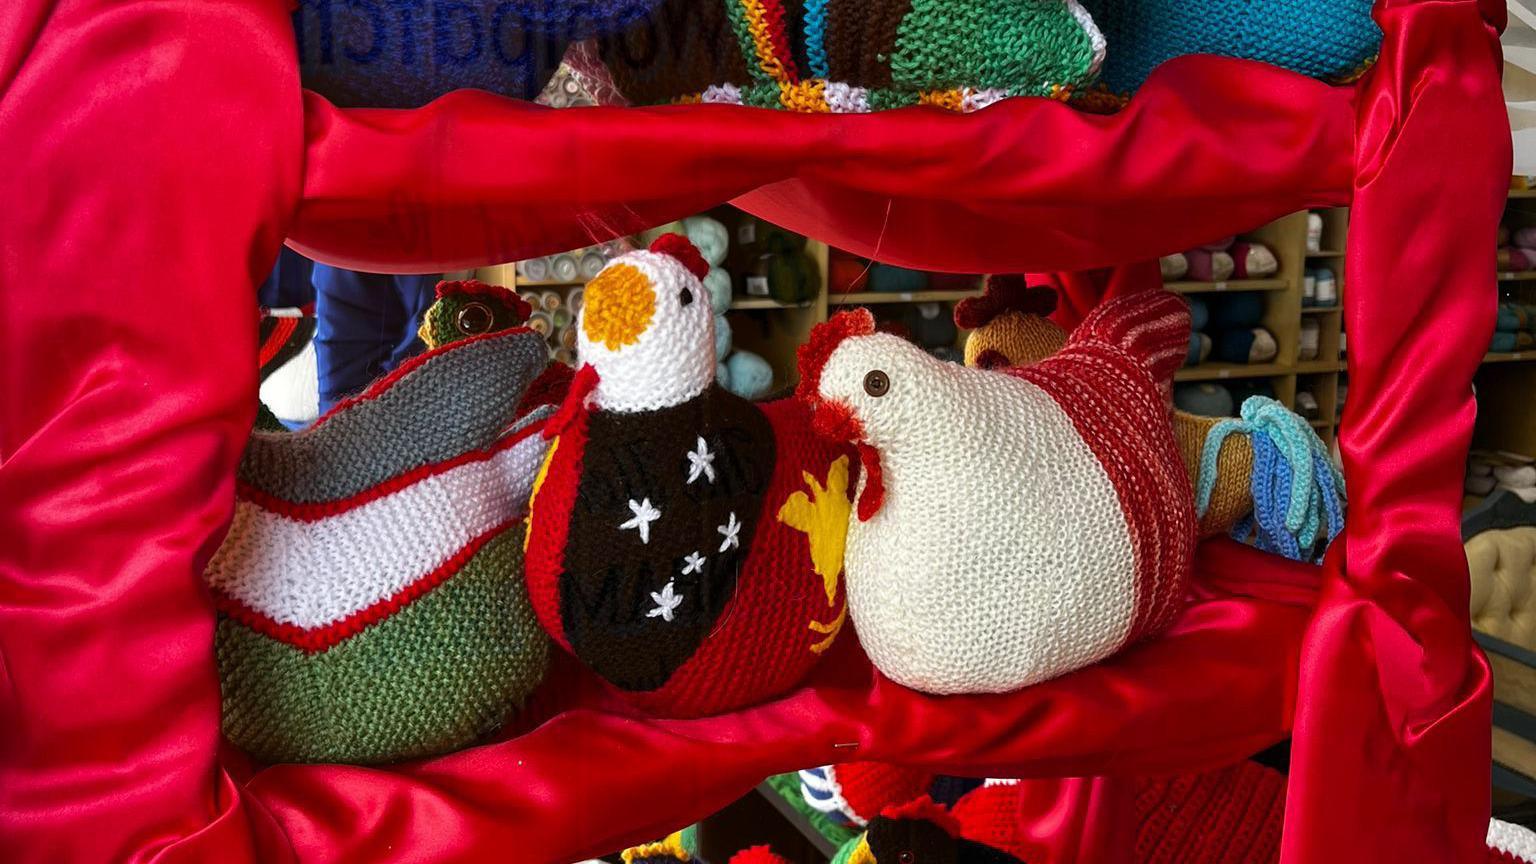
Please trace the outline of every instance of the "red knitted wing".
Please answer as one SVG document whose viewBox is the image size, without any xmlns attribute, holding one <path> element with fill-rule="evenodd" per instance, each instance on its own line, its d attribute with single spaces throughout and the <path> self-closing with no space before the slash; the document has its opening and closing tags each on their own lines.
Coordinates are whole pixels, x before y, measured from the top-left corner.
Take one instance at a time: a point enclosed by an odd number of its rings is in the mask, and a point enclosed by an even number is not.
<svg viewBox="0 0 1536 864">
<path fill-rule="evenodd" d="M 1159 383 L 1167 383 L 1186 358 L 1191 325 L 1188 305 L 1179 296 L 1163 291 L 1145 291 L 1120 296 L 1103 302 L 1090 313 L 1072 333 L 1067 344 L 1068 348 L 1094 343 L 1105 345 L 1122 352 L 1150 370 Z"/>
</svg>

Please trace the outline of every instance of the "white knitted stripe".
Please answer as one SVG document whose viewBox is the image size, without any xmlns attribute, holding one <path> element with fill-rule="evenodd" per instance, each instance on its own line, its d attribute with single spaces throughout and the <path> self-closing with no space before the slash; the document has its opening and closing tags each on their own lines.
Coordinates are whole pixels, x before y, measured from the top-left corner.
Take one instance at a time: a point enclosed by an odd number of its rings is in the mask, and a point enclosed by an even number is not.
<svg viewBox="0 0 1536 864">
<path fill-rule="evenodd" d="M 1524 827 L 1496 819 L 1490 819 L 1487 835 L 1487 844 L 1490 848 L 1512 856 L 1529 864 L 1536 864 L 1536 834 Z"/>
<path fill-rule="evenodd" d="M 475 538 L 526 513 L 531 484 L 548 444 L 536 434 L 488 459 L 462 465 L 337 515 L 308 523 L 295 520 L 239 500 L 229 534 L 207 568 L 209 585 L 254 611 L 283 624 L 312 629 L 333 624 L 389 598 L 431 572 Z"/>
<path fill-rule="evenodd" d="M 813 809 L 826 814 L 840 816 L 859 827 L 865 827 L 868 822 L 856 813 L 843 796 L 840 785 L 836 780 L 834 766 L 826 766 L 821 769 L 799 771 L 802 784 L 802 799 Z M 814 788 L 827 794 L 827 798 L 818 798 L 812 795 L 806 787 Z"/>
<path fill-rule="evenodd" d="M 1089 79 L 1098 76 L 1107 53 L 1107 41 L 1086 8 L 1077 0 L 1066 0 L 1066 4 L 1071 13 L 1083 28 L 1089 39 L 1093 50 L 1093 57 L 1085 77 Z"/>
</svg>

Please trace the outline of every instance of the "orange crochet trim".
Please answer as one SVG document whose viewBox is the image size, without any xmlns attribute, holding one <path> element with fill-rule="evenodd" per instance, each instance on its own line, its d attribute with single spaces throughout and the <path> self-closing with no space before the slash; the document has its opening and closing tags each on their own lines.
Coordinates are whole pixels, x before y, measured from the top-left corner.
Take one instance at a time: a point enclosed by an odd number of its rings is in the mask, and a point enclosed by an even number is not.
<svg viewBox="0 0 1536 864">
<path fill-rule="evenodd" d="M 918 104 L 934 106 L 955 112 L 962 112 L 964 108 L 965 94 L 961 88 L 937 91 L 920 91 Z"/>
<path fill-rule="evenodd" d="M 793 84 L 779 82 L 780 102 L 787 110 L 805 113 L 830 113 L 831 109 L 825 98 L 826 81 L 822 79 L 809 79 Z"/>
</svg>

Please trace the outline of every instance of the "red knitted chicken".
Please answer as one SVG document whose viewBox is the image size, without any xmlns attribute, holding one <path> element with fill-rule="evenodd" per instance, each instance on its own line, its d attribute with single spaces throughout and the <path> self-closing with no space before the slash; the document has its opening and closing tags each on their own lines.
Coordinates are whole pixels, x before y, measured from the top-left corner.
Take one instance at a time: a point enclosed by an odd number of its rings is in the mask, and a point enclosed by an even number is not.
<svg viewBox="0 0 1536 864">
<path fill-rule="evenodd" d="M 841 560 L 849 510 L 850 452 L 812 435 L 806 410 L 791 399 L 757 406 L 715 384 L 714 315 L 701 281 L 708 269 L 692 243 L 666 234 L 649 249 L 617 257 L 588 285 L 578 323 L 580 369 L 569 396 L 546 432 L 556 437 L 532 498 L 527 571 L 535 613 L 555 640 L 648 712 L 672 716 L 704 715 L 762 701 L 791 688 L 832 643 L 845 618 Z"/>
<path fill-rule="evenodd" d="M 1151 292 L 1107 301 L 1083 322 L 1058 354 L 1028 367 L 988 371 L 942 362 L 900 338 L 876 332 L 868 311 L 844 312 L 818 327 L 801 351 L 799 397 L 815 410 L 814 425 L 823 435 L 854 442 L 864 467 L 855 520 L 849 525 L 846 568 L 851 619 L 873 664 L 896 682 L 930 693 L 1006 692 L 1080 668 L 1166 626 L 1180 607 L 1195 545 L 1192 493 L 1172 436 L 1167 388 L 1186 351 L 1189 329 L 1188 307 L 1175 295 Z"/>
</svg>

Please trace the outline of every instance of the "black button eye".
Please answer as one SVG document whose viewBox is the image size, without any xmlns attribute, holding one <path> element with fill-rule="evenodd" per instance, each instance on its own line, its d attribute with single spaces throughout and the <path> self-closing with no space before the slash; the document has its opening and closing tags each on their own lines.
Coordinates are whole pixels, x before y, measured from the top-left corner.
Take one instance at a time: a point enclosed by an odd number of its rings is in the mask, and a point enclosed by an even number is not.
<svg viewBox="0 0 1536 864">
<path fill-rule="evenodd" d="M 880 370 L 872 370 L 866 374 L 863 380 L 863 387 L 870 396 L 878 398 L 888 394 L 890 387 L 890 381 L 888 375 Z"/>
<path fill-rule="evenodd" d="M 908 850 L 904 850 L 900 852 L 898 857 L 900 864 L 914 864 L 916 857 L 912 851 Z"/>
<path fill-rule="evenodd" d="M 458 313 L 456 319 L 456 327 L 463 335 L 470 336 L 481 334 L 489 331 L 494 322 L 494 315 L 487 305 L 477 302 L 472 302 L 465 305 Z"/>
<path fill-rule="evenodd" d="M 694 300 L 693 292 L 688 288 L 683 288 L 679 293 L 679 304 L 684 307 L 691 305 Z"/>
</svg>

